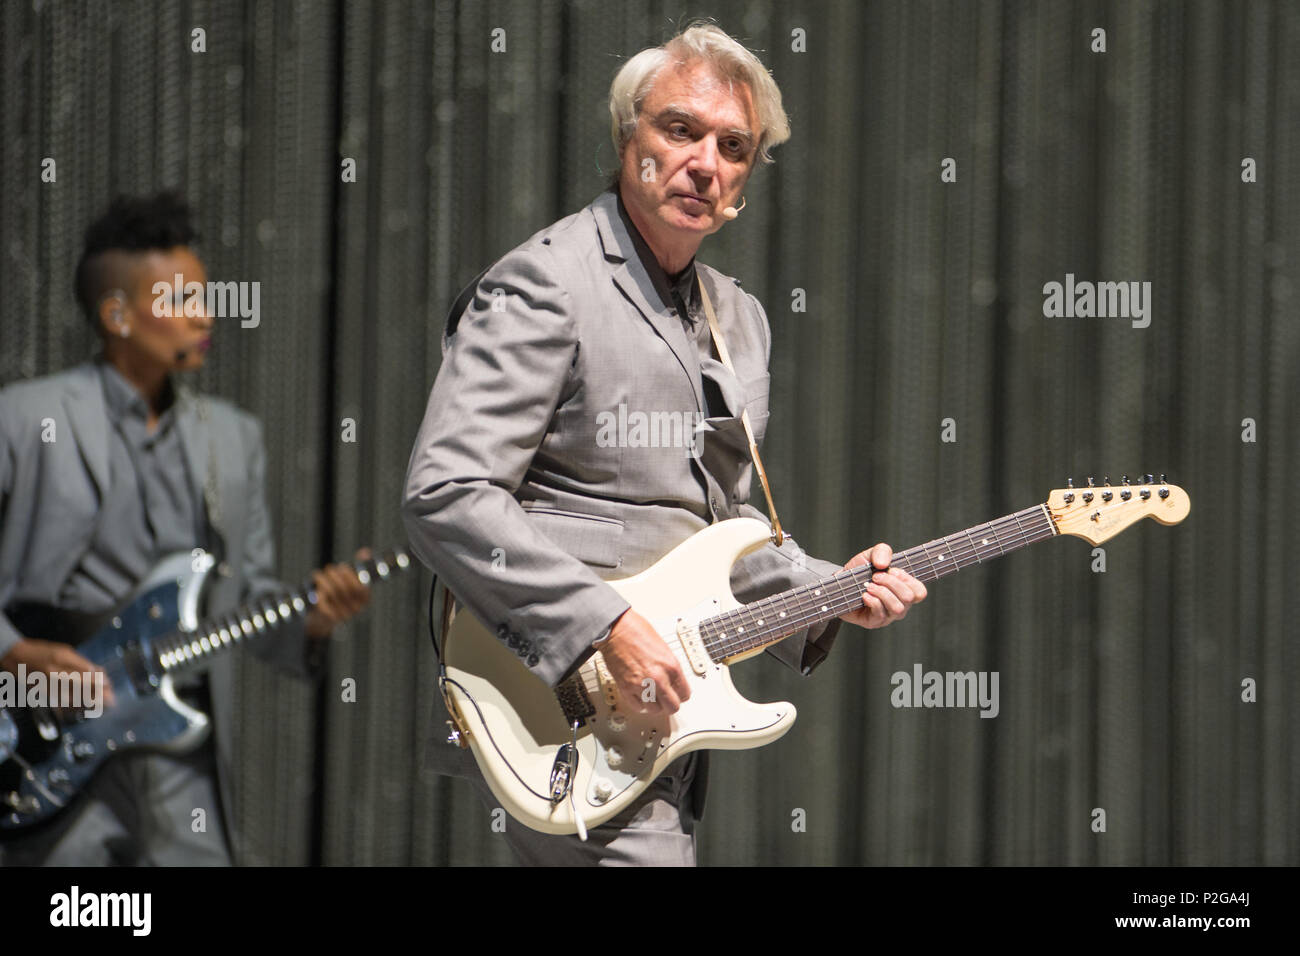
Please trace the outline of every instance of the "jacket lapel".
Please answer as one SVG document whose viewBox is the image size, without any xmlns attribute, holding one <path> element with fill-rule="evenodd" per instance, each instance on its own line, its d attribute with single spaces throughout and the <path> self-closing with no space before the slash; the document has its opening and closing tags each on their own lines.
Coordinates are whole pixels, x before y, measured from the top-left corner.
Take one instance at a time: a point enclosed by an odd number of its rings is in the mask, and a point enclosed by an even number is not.
<svg viewBox="0 0 1300 956">
<path fill-rule="evenodd" d="M 176 422 L 188 468 L 192 490 L 196 501 L 202 502 L 209 526 L 220 536 L 221 520 L 219 504 L 214 498 L 218 495 L 219 483 L 217 476 L 220 462 L 219 458 L 210 460 L 210 444 L 208 431 L 212 426 L 198 407 L 198 400 L 189 388 L 178 386 L 178 394 Z M 214 479 L 214 487 L 209 491 L 206 486 L 210 468 Z"/>
<path fill-rule="evenodd" d="M 76 367 L 74 380 L 64 395 L 64 404 L 67 414 L 67 428 L 71 431 L 102 501 L 107 492 L 109 484 L 108 443 L 107 433 L 110 426 L 104 403 L 103 390 L 97 367 L 93 362 Z"/>
<path fill-rule="evenodd" d="M 613 191 L 606 191 L 592 205 L 604 256 L 613 268 L 612 279 L 616 286 L 672 350 L 689 382 L 698 410 L 703 410 L 703 395 L 699 372 L 699 357 L 695 345 L 689 339 L 675 310 L 670 307 L 656 306 L 652 304 L 659 299 L 651 279 L 640 259 L 632 239 L 618 211 L 618 197 Z"/>
</svg>

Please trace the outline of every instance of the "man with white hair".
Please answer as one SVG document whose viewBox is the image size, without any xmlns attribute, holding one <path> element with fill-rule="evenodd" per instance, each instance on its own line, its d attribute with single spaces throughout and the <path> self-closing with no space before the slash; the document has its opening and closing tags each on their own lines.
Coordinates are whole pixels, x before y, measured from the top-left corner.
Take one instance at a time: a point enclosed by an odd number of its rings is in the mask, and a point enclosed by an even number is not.
<svg viewBox="0 0 1300 956">
<path fill-rule="evenodd" d="M 736 216 L 749 175 L 790 133 L 779 90 L 757 57 L 717 27 L 701 23 L 627 61 L 609 91 L 612 131 L 620 162 L 617 181 L 588 207 L 544 229 L 490 267 L 462 295 L 448 319 L 443 359 L 411 457 L 402 512 L 414 550 L 448 589 L 546 684 L 556 686 L 598 647 L 620 692 L 632 705 L 675 713 L 689 693 L 680 662 L 655 629 L 605 581 L 639 573 L 695 532 L 720 519 L 764 516 L 747 503 L 753 471 L 741 414 L 747 409 L 757 443 L 766 429 L 771 333 L 762 307 L 738 283 L 694 259 L 702 240 Z M 676 760 L 625 812 L 590 832 L 590 839 L 537 834 L 512 821 L 505 834 L 519 860 L 533 864 L 694 864 L 695 826 L 703 807 L 706 756 L 698 751 Z M 732 591 L 744 603 L 833 575 L 842 567 L 806 556 L 788 539 L 744 556 L 733 566 Z M 926 595 L 924 585 L 897 569 L 875 577 L 860 608 L 841 619 L 871 629 L 901 618 Z M 614 412 L 623 417 L 677 414 L 701 420 L 685 449 L 600 432 Z M 805 629 L 768 650 L 806 676 L 827 656 L 839 620 Z M 497 804 L 466 752 L 445 748 L 434 755 L 435 770 L 469 776 L 489 808 Z M 892 550 L 882 542 L 844 565 L 888 567 Z M 716 312 L 731 367 L 718 359 L 701 287 Z M 654 686 L 654 700 L 643 703 L 643 687 Z"/>
</svg>

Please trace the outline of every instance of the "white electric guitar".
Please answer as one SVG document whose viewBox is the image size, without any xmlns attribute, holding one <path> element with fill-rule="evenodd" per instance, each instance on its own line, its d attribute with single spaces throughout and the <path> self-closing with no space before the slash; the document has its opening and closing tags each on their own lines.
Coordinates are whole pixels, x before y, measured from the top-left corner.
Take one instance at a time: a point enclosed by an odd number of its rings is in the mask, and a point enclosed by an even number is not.
<svg viewBox="0 0 1300 956">
<path fill-rule="evenodd" d="M 861 567 L 742 606 L 733 596 L 729 585 L 732 563 L 772 539 L 768 525 L 751 517 L 721 521 L 694 534 L 641 574 L 608 583 L 657 629 L 679 658 L 692 693 L 675 715 L 647 714 L 620 695 L 599 651 L 554 690 L 541 683 L 502 642 L 470 613 L 458 613 L 445 633 L 440 656 L 446 668 L 442 688 L 453 720 L 453 739 L 471 749 L 493 793 L 512 816 L 532 829 L 554 834 L 584 833 L 620 813 L 677 757 L 697 749 L 749 749 L 773 742 L 791 728 L 797 713 L 789 702 L 758 704 L 741 697 L 730 679 L 729 666 L 807 627 L 857 609 L 873 569 Z M 1168 526 L 1183 521 L 1191 507 L 1185 491 L 1147 475 L 1144 484 L 1054 489 L 1048 502 L 893 555 L 893 563 L 925 583 L 1059 534 L 1071 534 L 1098 545 L 1146 516 Z"/>
</svg>

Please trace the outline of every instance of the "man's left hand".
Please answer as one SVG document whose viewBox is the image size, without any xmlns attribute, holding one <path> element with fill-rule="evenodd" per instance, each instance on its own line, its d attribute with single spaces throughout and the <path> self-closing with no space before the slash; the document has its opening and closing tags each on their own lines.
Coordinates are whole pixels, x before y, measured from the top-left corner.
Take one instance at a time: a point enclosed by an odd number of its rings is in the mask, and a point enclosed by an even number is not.
<svg viewBox="0 0 1300 956">
<path fill-rule="evenodd" d="M 312 582 L 317 594 L 317 601 L 308 613 L 305 624 L 306 635 L 311 639 L 320 640 L 328 637 L 335 626 L 357 615 L 368 605 L 370 598 L 370 588 L 361 582 L 352 566 L 344 563 L 336 563 L 312 572 Z M 355 561 L 367 560 L 371 554 L 368 547 L 356 551 Z"/>
<path fill-rule="evenodd" d="M 892 548 L 884 542 L 854 556 L 843 568 L 846 570 L 864 566 L 870 562 L 878 571 L 864 590 L 863 607 L 840 616 L 840 619 L 867 629 L 879 628 L 905 617 L 911 605 L 921 602 L 928 596 L 925 585 L 900 568 L 887 569 L 892 559 Z"/>
</svg>

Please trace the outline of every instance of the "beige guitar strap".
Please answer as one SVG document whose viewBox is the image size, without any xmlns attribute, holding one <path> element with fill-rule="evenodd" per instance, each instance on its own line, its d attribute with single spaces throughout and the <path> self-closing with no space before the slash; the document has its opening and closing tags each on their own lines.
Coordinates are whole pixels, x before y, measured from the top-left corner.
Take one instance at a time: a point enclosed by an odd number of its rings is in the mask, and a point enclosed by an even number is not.
<svg viewBox="0 0 1300 956">
<path fill-rule="evenodd" d="M 768 480 L 759 453 L 747 411 L 743 408 L 741 418 L 746 434 L 752 459 L 761 482 L 766 497 L 773 530 L 773 541 L 779 547 L 783 543 L 784 537 L 772 496 Z M 704 309 L 719 356 L 724 365 L 735 375 L 735 370 L 732 364 L 709 296 L 697 271 L 697 281 Z"/>
</svg>

